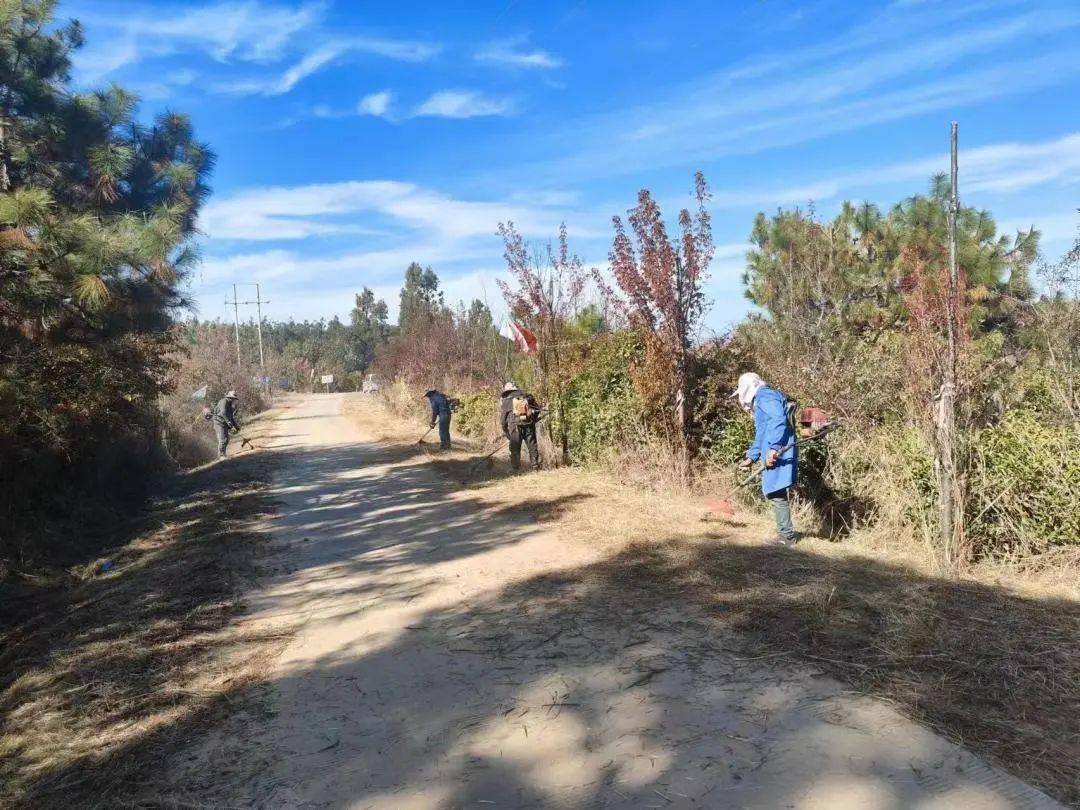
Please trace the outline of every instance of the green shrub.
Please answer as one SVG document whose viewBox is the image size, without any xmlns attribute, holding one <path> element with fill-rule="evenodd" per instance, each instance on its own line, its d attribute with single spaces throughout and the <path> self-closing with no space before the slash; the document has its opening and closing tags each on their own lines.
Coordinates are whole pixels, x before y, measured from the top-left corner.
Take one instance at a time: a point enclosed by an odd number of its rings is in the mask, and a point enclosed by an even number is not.
<svg viewBox="0 0 1080 810">
<path fill-rule="evenodd" d="M 979 553 L 991 553 L 1019 550 L 1036 551 L 1052 546 L 1080 545 L 1080 510 L 1076 510 L 1076 493 L 1080 491 L 1080 428 L 1076 425 L 1061 427 L 1049 423 L 1041 416 L 1029 410 L 1012 410 L 996 425 L 977 432 L 972 445 L 972 469 L 969 478 L 968 531 Z"/>
<path fill-rule="evenodd" d="M 499 403 L 497 394 L 488 392 L 466 394 L 460 398 L 460 404 L 455 413 L 454 422 L 458 431 L 469 437 L 483 439 L 493 438 L 499 431 L 497 415 Z"/>
<path fill-rule="evenodd" d="M 702 454 L 711 461 L 724 465 L 737 463 L 743 458 L 755 435 L 754 422 L 747 414 L 745 418 L 736 417 L 717 421 L 704 430 L 702 440 Z"/>
<path fill-rule="evenodd" d="M 642 404 L 635 390 L 630 374 L 630 367 L 640 356 L 640 347 L 634 334 L 623 332 L 598 337 L 592 348 L 587 370 L 574 380 L 569 391 L 565 416 L 572 455 L 575 462 L 585 464 L 595 464 L 607 459 L 613 449 L 626 442 L 629 435 L 636 435 L 642 409 Z"/>
</svg>

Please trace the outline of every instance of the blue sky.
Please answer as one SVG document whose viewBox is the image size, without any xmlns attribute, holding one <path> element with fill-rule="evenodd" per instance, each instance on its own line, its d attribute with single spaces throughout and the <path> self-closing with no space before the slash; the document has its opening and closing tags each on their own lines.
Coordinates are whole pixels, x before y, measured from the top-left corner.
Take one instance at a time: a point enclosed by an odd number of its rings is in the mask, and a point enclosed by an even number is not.
<svg viewBox="0 0 1080 810">
<path fill-rule="evenodd" d="M 538 245 L 553 239 L 562 220 L 569 226 L 572 248 L 591 264 L 605 266 L 614 214 L 624 214 L 641 186 L 651 188 L 671 218 L 689 200 L 693 171 L 703 169 L 715 194 L 712 209 L 717 250 L 709 284 L 708 330 L 722 330 L 747 311 L 739 276 L 754 213 L 813 202 L 827 216 L 846 198 L 888 204 L 926 188 L 929 175 L 946 167 L 948 122 L 961 122 L 961 200 L 991 210 L 1004 230 L 1034 225 L 1044 231 L 1044 249 L 1051 258 L 1067 249 L 1080 217 L 1080 6 L 1073 2 L 758 0 L 680 3 L 498 0 L 465 4 L 230 0 L 210 3 L 95 0 L 62 4 L 58 13 L 82 20 L 88 44 L 76 59 L 76 81 L 85 88 L 116 80 L 141 95 L 144 115 L 166 108 L 190 112 L 199 134 L 218 154 L 213 196 L 202 217 L 204 263 L 190 284 L 202 318 L 232 318 L 223 303 L 232 282 L 262 282 L 270 318 L 347 316 L 354 294 L 366 284 L 395 306 L 403 270 L 413 260 L 435 267 L 452 302 L 480 297 L 501 311 L 495 279 L 503 270 L 496 224 L 510 219 Z"/>
</svg>

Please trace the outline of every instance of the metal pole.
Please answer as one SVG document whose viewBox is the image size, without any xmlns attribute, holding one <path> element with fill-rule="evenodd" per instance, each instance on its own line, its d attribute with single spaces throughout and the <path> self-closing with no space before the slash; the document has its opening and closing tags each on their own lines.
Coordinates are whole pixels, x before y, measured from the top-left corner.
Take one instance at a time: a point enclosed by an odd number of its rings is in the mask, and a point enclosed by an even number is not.
<svg viewBox="0 0 1080 810">
<path fill-rule="evenodd" d="M 236 352 L 238 369 L 241 368 L 240 336 L 239 329 L 238 305 L 239 306 L 237 291 L 237 285 L 233 283 L 233 295 L 234 314 L 235 330 Z"/>
<path fill-rule="evenodd" d="M 257 325 L 257 329 L 259 350 L 260 366 L 265 390 L 269 393 L 269 380 L 266 373 L 264 354 L 262 330 L 261 327 L 262 323 L 261 308 L 261 294 L 260 285 L 256 282 L 256 286 Z"/>
</svg>

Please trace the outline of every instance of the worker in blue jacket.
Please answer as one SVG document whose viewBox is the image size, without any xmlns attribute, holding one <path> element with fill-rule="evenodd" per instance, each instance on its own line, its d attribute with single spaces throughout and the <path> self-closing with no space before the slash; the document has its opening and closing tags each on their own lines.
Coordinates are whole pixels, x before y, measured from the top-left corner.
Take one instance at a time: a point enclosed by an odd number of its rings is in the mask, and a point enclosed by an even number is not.
<svg viewBox="0 0 1080 810">
<path fill-rule="evenodd" d="M 444 451 L 451 448 L 450 426 L 452 410 L 450 399 L 440 391 L 431 388 L 423 395 L 428 399 L 431 409 L 430 427 L 434 427 L 438 422 L 440 442 L 440 449 Z"/>
<path fill-rule="evenodd" d="M 790 418 L 788 400 L 783 393 L 767 386 L 760 376 L 751 371 L 740 376 L 735 394 L 742 409 L 753 414 L 755 425 L 755 437 L 740 466 L 748 469 L 757 461 L 763 461 L 762 490 L 773 509 L 778 531 L 777 542 L 783 545 L 793 544 L 798 538 L 792 523 L 789 494 L 797 479 L 797 456 L 796 439 Z"/>
</svg>

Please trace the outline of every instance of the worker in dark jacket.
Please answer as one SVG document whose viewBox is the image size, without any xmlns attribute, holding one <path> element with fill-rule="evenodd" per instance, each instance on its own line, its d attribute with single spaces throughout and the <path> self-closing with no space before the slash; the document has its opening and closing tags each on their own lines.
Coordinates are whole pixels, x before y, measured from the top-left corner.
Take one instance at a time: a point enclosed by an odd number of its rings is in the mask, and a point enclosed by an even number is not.
<svg viewBox="0 0 1080 810">
<path fill-rule="evenodd" d="M 449 398 L 441 392 L 435 389 L 430 389 L 424 395 L 429 401 L 431 412 L 430 427 L 434 427 L 437 421 L 439 427 L 440 449 L 444 451 L 451 449 L 450 427 L 452 408 Z"/>
<path fill-rule="evenodd" d="M 777 542 L 782 545 L 792 545 L 798 538 L 792 523 L 789 494 L 796 481 L 797 471 L 797 455 L 796 440 L 788 410 L 789 401 L 781 392 L 767 386 L 759 375 L 749 372 L 740 376 L 734 396 L 738 398 L 741 408 L 753 414 L 755 426 L 755 438 L 740 465 L 748 470 L 757 460 L 765 464 L 762 476 L 762 490 L 773 509 L 778 531 Z"/>
<path fill-rule="evenodd" d="M 521 390 L 512 382 L 506 382 L 501 395 L 499 418 L 501 427 L 509 442 L 511 465 L 515 471 L 519 469 L 522 443 L 527 448 L 532 469 L 537 470 L 541 467 L 537 441 L 536 425 L 540 417 L 541 409 L 532 395 Z"/>
<path fill-rule="evenodd" d="M 229 390 L 222 399 L 218 401 L 212 410 L 210 415 L 214 428 L 218 444 L 219 459 L 225 458 L 229 440 L 230 432 L 238 432 L 240 428 L 237 412 L 237 396 L 234 390 Z"/>
</svg>

